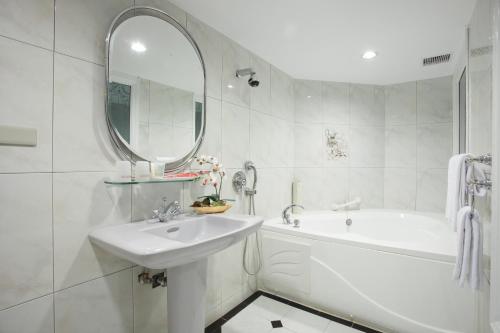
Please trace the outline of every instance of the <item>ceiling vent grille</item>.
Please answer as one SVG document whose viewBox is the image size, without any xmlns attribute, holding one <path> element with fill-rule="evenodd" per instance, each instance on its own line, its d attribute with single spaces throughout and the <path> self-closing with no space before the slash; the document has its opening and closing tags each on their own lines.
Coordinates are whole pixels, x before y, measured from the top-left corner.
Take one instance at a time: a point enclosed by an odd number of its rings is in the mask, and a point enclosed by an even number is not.
<svg viewBox="0 0 500 333">
<path fill-rule="evenodd" d="M 423 66 L 426 66 L 438 64 L 449 62 L 450 58 L 451 58 L 451 54 L 447 53 L 449 54 L 445 54 L 437 56 L 425 58 L 423 60 Z"/>
</svg>

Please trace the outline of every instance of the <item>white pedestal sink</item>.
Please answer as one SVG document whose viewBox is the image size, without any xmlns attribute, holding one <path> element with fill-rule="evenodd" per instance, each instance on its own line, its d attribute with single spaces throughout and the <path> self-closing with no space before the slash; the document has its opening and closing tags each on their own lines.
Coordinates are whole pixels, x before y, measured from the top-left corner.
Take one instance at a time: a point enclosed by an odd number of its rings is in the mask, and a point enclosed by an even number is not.
<svg viewBox="0 0 500 333">
<path fill-rule="evenodd" d="M 92 242 L 115 255 L 141 266 L 153 269 L 167 269 L 168 285 L 167 305 L 168 309 L 168 333 L 204 333 L 205 321 L 205 303 L 207 268 L 207 257 L 236 243 L 257 230 L 264 223 L 262 218 L 253 216 L 224 214 L 226 215 L 209 215 L 190 217 L 182 217 L 173 221 L 162 223 L 151 220 L 106 227 L 97 229 L 91 232 L 89 237 Z"/>
</svg>

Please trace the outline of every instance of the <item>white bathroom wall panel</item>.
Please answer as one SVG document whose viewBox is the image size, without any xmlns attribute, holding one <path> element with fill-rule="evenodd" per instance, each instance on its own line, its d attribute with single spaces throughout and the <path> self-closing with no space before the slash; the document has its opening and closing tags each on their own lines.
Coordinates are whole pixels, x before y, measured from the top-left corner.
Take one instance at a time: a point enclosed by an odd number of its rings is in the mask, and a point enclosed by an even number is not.
<svg viewBox="0 0 500 333">
<path fill-rule="evenodd" d="M 136 333 L 165 332 L 167 290 L 162 288 L 152 290 L 135 282 L 140 269 L 109 255 L 87 242 L 88 230 L 104 225 L 136 221 L 151 216 L 151 210 L 160 206 L 162 196 L 182 201 L 185 209 L 199 196 L 213 191 L 195 184 L 151 186 L 147 185 L 115 187 L 103 184 L 118 158 L 109 140 L 105 121 L 104 40 L 112 19 L 123 10 L 135 4 L 157 7 L 171 15 L 193 35 L 204 57 L 207 74 L 207 132 L 200 153 L 218 157 L 227 168 L 228 173 L 223 191 L 223 198 L 234 199 L 232 213 L 247 212 L 248 206 L 244 198 L 234 193 L 230 184 L 231 177 L 249 157 L 255 161 L 260 177 L 256 201 L 257 214 L 274 217 L 291 199 L 289 195 L 294 163 L 294 89 L 291 77 L 165 0 L 120 0 L 98 1 L 59 0 L 55 9 L 53 0 L 1 1 L 0 24 L 0 72 L 5 80 L 0 83 L 0 124 L 37 128 L 39 144 L 35 147 L 1 147 L 0 171 L 2 180 L 0 190 L 0 262 L 2 269 L 0 288 L 0 332 L 72 332 L 105 331 L 109 333 Z M 238 244 L 210 258 L 207 303 L 207 323 L 217 319 L 249 295 L 256 286 L 256 281 L 247 277 L 242 268 L 243 244 Z M 252 65 L 262 85 L 254 89 L 249 87 L 246 79 L 234 79 L 234 70 Z M 25 320 L 25 313 L 30 313 L 30 320 Z"/>
</svg>

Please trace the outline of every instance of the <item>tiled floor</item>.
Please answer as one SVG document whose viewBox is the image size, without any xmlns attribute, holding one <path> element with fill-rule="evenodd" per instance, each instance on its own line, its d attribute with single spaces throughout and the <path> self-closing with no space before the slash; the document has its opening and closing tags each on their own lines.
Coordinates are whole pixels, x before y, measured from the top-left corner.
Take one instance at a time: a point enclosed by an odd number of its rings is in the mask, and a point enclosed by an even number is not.
<svg viewBox="0 0 500 333">
<path fill-rule="evenodd" d="M 323 333 L 360 333 L 361 331 L 333 321 L 323 317 L 270 298 L 264 295 L 261 295 L 233 317 L 223 324 L 221 328 L 221 333 Z"/>
</svg>

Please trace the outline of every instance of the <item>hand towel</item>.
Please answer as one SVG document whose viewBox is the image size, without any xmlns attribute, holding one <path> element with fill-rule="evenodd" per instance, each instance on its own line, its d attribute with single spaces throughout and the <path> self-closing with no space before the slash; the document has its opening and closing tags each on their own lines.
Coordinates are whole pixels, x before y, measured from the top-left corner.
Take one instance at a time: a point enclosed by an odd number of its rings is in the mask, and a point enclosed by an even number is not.
<svg viewBox="0 0 500 333">
<path fill-rule="evenodd" d="M 450 158 L 448 168 L 448 184 L 446 210 L 446 216 L 451 225 L 454 230 L 457 230 L 457 212 L 465 205 L 466 187 L 466 175 L 467 169 L 466 160 L 469 155 L 467 154 L 458 154 L 460 155 L 455 155 Z"/>
<path fill-rule="evenodd" d="M 477 290 L 480 286 L 482 271 L 482 258 L 483 254 L 482 247 L 482 233 L 479 214 L 475 210 L 471 215 L 471 206 L 465 206 L 457 213 L 457 254 L 453 278 L 458 281 L 459 285 L 464 286 L 467 282 L 470 287 Z"/>
</svg>

